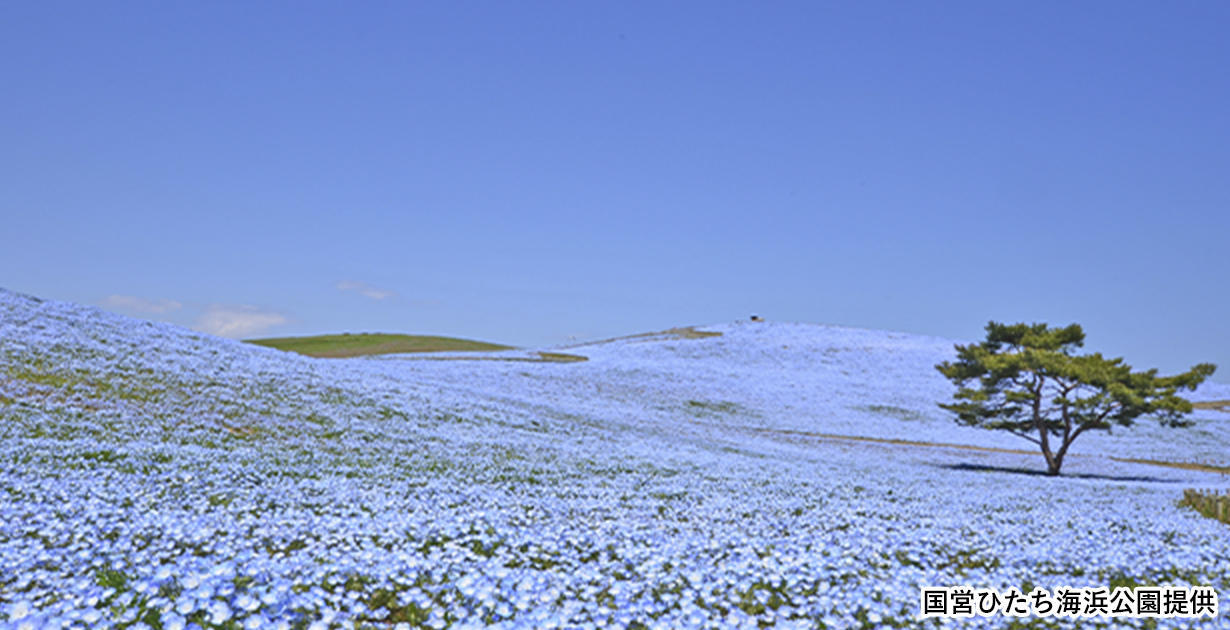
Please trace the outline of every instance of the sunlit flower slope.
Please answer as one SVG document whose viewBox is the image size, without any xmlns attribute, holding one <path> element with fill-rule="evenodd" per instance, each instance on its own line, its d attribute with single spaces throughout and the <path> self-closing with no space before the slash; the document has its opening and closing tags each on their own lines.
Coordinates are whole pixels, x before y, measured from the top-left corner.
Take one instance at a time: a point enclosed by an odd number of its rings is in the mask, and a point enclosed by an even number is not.
<svg viewBox="0 0 1230 630">
<path fill-rule="evenodd" d="M 1227 478 L 1216 473 L 1123 461 L 1137 459 L 1230 465 L 1230 413 L 1201 410 L 1194 428 L 1162 430 L 1152 420 L 1111 436 L 1082 436 L 1059 478 L 1041 477 L 1042 459 L 1020 438 L 959 427 L 935 405 L 953 392 L 932 365 L 953 355 L 951 340 L 827 326 L 745 322 L 669 332 L 553 350 L 588 357 L 587 362 L 546 362 L 533 352 L 316 360 L 0 289 L 0 627 L 261 628 L 265 627 L 756 628 L 1003 626 L 1004 618 L 945 621 L 919 618 L 920 586 L 968 585 L 981 588 L 1195 584 L 1218 588 L 1221 610 L 1230 612 L 1230 527 L 1175 505 L 1185 487 L 1227 487 Z M 1230 399 L 1226 386 L 1206 385 L 1193 399 Z M 1092 618 L 1083 626 L 1140 625 L 1144 622 Z M 1230 627 L 1223 619 L 1196 622 L 1197 627 Z"/>
</svg>

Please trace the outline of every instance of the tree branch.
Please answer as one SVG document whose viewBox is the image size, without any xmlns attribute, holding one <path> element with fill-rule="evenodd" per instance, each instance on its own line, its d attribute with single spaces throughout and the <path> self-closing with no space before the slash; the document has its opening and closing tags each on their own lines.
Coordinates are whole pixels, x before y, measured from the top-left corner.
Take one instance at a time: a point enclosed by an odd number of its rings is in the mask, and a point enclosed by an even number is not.
<svg viewBox="0 0 1230 630">
<path fill-rule="evenodd" d="M 1039 439 L 1018 431 L 1009 430 L 1010 434 L 1016 435 L 1025 439 L 1037 445 L 1041 445 L 1041 441 Z"/>
</svg>

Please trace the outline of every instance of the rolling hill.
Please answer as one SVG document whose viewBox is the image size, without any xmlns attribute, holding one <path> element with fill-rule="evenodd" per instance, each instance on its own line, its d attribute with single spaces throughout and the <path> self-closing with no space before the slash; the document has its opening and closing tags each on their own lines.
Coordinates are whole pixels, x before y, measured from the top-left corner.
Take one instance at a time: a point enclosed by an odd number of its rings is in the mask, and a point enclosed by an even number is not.
<svg viewBox="0 0 1230 630">
<path fill-rule="evenodd" d="M 1224 525 L 1176 505 L 1184 487 L 1229 487 L 1226 476 L 1202 467 L 1230 465 L 1230 415 L 1214 403 L 1196 411 L 1193 429 L 1163 430 L 1150 423 L 1077 441 L 1061 478 L 1040 477 L 1041 458 L 1018 438 L 957 426 L 936 406 L 952 388 L 931 366 L 953 355 L 953 340 L 821 325 L 747 321 L 678 329 L 556 349 L 393 354 L 324 360 L 0 290 L 0 563 L 0 621 L 37 626 L 272 627 L 642 627 L 940 627 L 918 617 L 921 587 L 938 584 L 1006 589 L 1161 584 L 1213 586 L 1227 609 L 1230 542 Z M 1227 386 L 1207 383 L 1192 398 L 1209 403 L 1230 399 Z M 968 618 L 963 627 L 1003 627 L 1004 616 Z M 563 362 L 525 360 L 542 351 L 588 359 Z M 1123 620 L 1087 618 L 1080 627 L 1117 627 Z M 1183 619 L 1157 619 L 1158 627 L 1178 626 Z M 1226 627 L 1225 616 L 1200 627 Z"/>
</svg>

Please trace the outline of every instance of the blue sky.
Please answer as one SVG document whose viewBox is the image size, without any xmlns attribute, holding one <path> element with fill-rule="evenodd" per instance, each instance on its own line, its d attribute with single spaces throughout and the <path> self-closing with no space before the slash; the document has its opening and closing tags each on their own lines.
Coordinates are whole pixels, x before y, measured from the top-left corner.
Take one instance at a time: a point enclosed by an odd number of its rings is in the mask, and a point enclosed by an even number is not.
<svg viewBox="0 0 1230 630">
<path fill-rule="evenodd" d="M 38 296 L 93 304 L 237 337 L 358 331 L 448 334 L 525 345 L 549 344 L 747 317 L 851 325 L 974 339 L 988 319 L 1083 324 L 1093 348 L 1171 372 L 1205 360 L 1224 366 L 1214 380 L 1230 383 L 1230 73 L 1230 4 L 1097 2 L 617 3 L 336 2 L 70 3 L 0 4 L 0 68 L 5 84 L 0 131 L 0 286 Z"/>
</svg>

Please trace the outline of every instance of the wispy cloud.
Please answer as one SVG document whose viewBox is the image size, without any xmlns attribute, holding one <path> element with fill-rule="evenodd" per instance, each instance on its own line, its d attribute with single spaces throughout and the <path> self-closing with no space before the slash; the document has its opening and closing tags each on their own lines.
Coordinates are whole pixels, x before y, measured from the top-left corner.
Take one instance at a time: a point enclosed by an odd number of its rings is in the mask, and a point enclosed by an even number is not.
<svg viewBox="0 0 1230 630">
<path fill-rule="evenodd" d="M 271 328 L 288 322 L 287 317 L 279 313 L 260 309 L 254 306 L 238 305 L 210 304 L 197 320 L 195 328 L 204 332 L 218 336 L 236 338 L 250 337 Z"/>
<path fill-rule="evenodd" d="M 393 291 L 376 287 L 362 282 L 352 281 L 345 281 L 337 283 L 336 288 L 342 291 L 355 292 L 365 297 L 375 300 L 382 300 L 397 295 Z"/>
<path fill-rule="evenodd" d="M 144 314 L 164 314 L 179 310 L 184 306 L 180 302 L 168 299 L 150 299 L 133 296 L 121 295 L 110 295 L 101 301 L 100 305 L 106 308 Z"/>
</svg>

